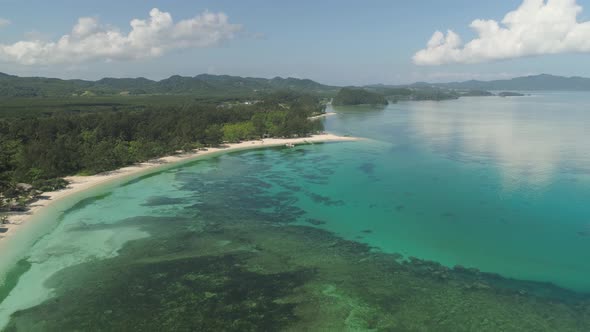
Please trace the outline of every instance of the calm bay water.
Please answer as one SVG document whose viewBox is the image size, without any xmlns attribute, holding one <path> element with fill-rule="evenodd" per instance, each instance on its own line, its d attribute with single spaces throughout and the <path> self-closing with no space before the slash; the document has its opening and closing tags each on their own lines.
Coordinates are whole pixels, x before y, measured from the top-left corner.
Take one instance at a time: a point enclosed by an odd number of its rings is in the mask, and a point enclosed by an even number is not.
<svg viewBox="0 0 590 332">
<path fill-rule="evenodd" d="M 451 267 L 457 264 L 519 280 L 547 282 L 578 293 L 590 293 L 590 203 L 590 147 L 587 143 L 590 120 L 590 96 L 582 93 L 544 93 L 515 98 L 481 97 L 439 102 L 403 102 L 383 108 L 353 107 L 328 109 L 336 114 L 323 120 L 328 131 L 368 138 L 364 141 L 247 151 L 222 155 L 171 169 L 110 189 L 67 210 L 52 230 L 31 248 L 28 271 L 21 275 L 16 286 L 0 305 L 0 324 L 5 325 L 13 312 L 28 308 L 13 325 L 25 330 L 47 321 L 45 306 L 57 305 L 46 301 L 56 296 L 66 298 L 58 308 L 67 307 L 71 278 L 84 274 L 76 268 L 95 269 L 108 276 L 119 256 L 126 257 L 125 267 L 161 255 L 159 262 L 187 256 L 187 249 L 210 253 L 240 241 L 241 237 L 229 236 L 239 227 L 243 235 L 256 228 L 272 230 L 276 247 L 282 246 L 281 230 L 297 225 L 322 229 L 338 237 L 366 244 L 375 252 L 417 257 Z M 264 241 L 251 239 L 230 251 L 264 252 Z M 152 250 L 162 250 L 145 258 L 128 246 L 139 242 Z M 92 290 L 94 298 L 105 292 L 103 284 Z M 209 246 L 204 234 L 214 234 L 216 241 Z M 250 266 L 249 273 L 265 265 L 268 261 Z M 319 293 L 328 294 L 333 289 L 327 286 Z M 113 310 L 96 310 L 109 316 Z M 189 241 L 184 234 L 195 234 Z M 175 236 L 173 241 L 159 239 Z"/>
<path fill-rule="evenodd" d="M 348 172 L 338 174 L 339 192 L 349 192 L 345 201 L 358 202 L 359 208 L 333 210 L 334 229 L 350 236 L 360 228 L 371 228 L 376 231 L 364 237 L 367 242 L 383 249 L 434 260 L 447 265 L 461 264 L 515 278 L 551 282 L 578 291 L 590 291 L 590 262 L 588 255 L 590 248 L 590 147 L 587 143 L 590 127 L 590 95 L 581 93 L 546 93 L 517 98 L 468 98 L 447 102 L 415 102 L 394 104 L 383 110 L 352 108 L 336 110 L 340 113 L 327 124 L 327 129 L 375 139 L 381 143 L 353 147 L 366 153 L 349 152 Z M 365 179 L 354 174 L 354 163 L 365 163 L 371 171 Z M 343 145 L 332 149 L 347 150 Z"/>
</svg>

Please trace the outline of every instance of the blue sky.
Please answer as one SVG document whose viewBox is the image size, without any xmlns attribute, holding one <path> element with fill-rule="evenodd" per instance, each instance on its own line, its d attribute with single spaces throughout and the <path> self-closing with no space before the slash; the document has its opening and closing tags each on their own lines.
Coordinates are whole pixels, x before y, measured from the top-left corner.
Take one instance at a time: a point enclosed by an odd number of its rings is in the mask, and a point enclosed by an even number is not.
<svg viewBox="0 0 590 332">
<path fill-rule="evenodd" d="M 101 1 L 61 0 L 43 1 L 21 0 L 0 0 L 0 17 L 11 22 L 0 28 L 0 45 L 10 45 L 25 40 L 38 40 L 49 43 L 71 32 L 79 17 L 91 17 L 107 29 L 118 28 L 124 36 L 131 30 L 129 23 L 134 18 L 146 20 L 152 7 L 170 13 L 175 22 L 193 18 L 207 10 L 214 14 L 225 13 L 231 26 L 219 40 L 209 41 L 202 45 L 200 34 L 189 36 L 191 46 L 166 45 L 164 53 L 143 57 L 144 48 L 111 57 L 93 53 L 88 56 L 66 52 L 59 59 L 43 61 L 43 57 L 52 58 L 51 50 L 31 58 L 31 63 L 24 63 L 12 55 L 0 56 L 0 71 L 13 74 L 92 79 L 104 77 L 144 77 L 159 79 L 175 74 L 190 76 L 205 73 L 263 77 L 288 76 L 313 79 L 323 83 L 343 85 L 377 83 L 405 83 L 417 81 L 450 81 L 472 79 L 493 79 L 541 73 L 590 76 L 590 52 L 572 50 L 566 46 L 556 54 L 537 54 L 535 49 L 524 55 L 489 55 L 457 54 L 451 46 L 449 53 L 434 57 L 428 52 L 426 61 L 436 65 L 417 65 L 413 58 L 416 53 L 424 48 L 435 31 L 451 29 L 466 42 L 478 36 L 468 25 L 475 19 L 492 19 L 498 21 L 521 5 L 522 0 L 486 2 L 458 0 L 436 1 L 380 1 L 306 1 L 171 1 L 105 0 Z M 588 9 L 577 16 L 578 22 L 588 21 L 590 17 L 590 0 L 576 0 L 577 5 Z"/>
</svg>

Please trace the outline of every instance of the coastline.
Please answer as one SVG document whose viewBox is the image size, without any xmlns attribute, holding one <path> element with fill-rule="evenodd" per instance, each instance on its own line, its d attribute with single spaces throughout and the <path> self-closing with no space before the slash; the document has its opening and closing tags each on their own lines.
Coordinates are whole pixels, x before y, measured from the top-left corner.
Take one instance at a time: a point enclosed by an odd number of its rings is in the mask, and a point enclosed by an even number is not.
<svg viewBox="0 0 590 332">
<path fill-rule="evenodd" d="M 133 165 L 107 172 L 89 176 L 69 176 L 64 178 L 70 183 L 67 188 L 58 191 L 42 193 L 43 198 L 31 204 L 28 211 L 8 214 L 9 224 L 5 225 L 8 229 L 0 238 L 0 251 L 4 252 L 4 248 L 13 236 L 34 218 L 39 216 L 43 211 L 47 210 L 57 203 L 65 199 L 89 190 L 98 186 L 137 175 L 145 175 L 164 167 L 185 162 L 196 160 L 202 157 L 222 152 L 228 152 L 251 149 L 281 146 L 288 144 L 298 145 L 316 143 L 356 141 L 360 138 L 341 136 L 327 133 L 300 138 L 274 138 L 236 143 L 232 143 L 216 148 L 210 148 L 205 151 L 197 151 L 176 155 L 165 156 L 154 160 Z"/>
<path fill-rule="evenodd" d="M 336 115 L 338 113 L 332 112 L 328 112 L 330 113 L 325 113 L 320 115 L 309 117 L 307 118 L 310 120 L 314 120 L 324 118 L 332 115 Z"/>
</svg>

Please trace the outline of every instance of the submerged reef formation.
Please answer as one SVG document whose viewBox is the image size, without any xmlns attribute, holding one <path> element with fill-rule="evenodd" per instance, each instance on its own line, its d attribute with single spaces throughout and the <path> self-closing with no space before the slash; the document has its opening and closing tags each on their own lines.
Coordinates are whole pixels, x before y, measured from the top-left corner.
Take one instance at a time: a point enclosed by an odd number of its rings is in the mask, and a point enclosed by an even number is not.
<svg viewBox="0 0 590 332">
<path fill-rule="evenodd" d="M 276 159 L 261 151 L 238 155 L 234 158 L 212 159 L 203 165 L 215 166 L 217 162 L 232 163 L 232 167 L 213 167 L 190 171 L 182 168 L 175 175 L 175 188 L 186 195 L 182 199 L 163 196 L 146 197 L 142 205 L 149 208 L 144 215 L 106 223 L 82 223 L 68 228 L 68 232 L 86 232 L 138 228 L 152 236 L 128 242 L 115 257 L 90 261 L 63 269 L 51 277 L 45 285 L 54 291 L 54 297 L 40 304 L 12 314 L 7 331 L 302 331 L 590 331 L 590 296 L 569 291 L 550 284 L 509 279 L 461 266 L 451 268 L 429 261 L 387 253 L 359 242 L 347 240 L 320 228 L 335 221 L 314 218 L 295 203 L 300 198 L 325 206 L 338 206 L 338 201 L 310 190 L 308 184 L 325 182 L 331 171 L 330 161 L 324 158 L 306 168 L 300 165 L 301 158 L 317 158 L 296 149 Z M 96 196 L 73 207 L 68 213 L 100 201 L 107 196 Z M 301 181 L 283 174 L 302 173 Z M 270 165 L 280 164 L 286 171 L 274 171 Z M 392 206 L 396 212 L 404 211 L 405 205 Z M 373 230 L 364 228 L 359 234 L 368 235 Z M 20 269 L 25 272 L 29 267 L 25 260 Z M 290 154 L 300 162 L 289 162 Z"/>
<path fill-rule="evenodd" d="M 307 226 L 277 225 L 272 221 L 250 220 L 211 222 L 189 218 L 172 218 L 136 217 L 111 226 L 136 225 L 150 232 L 152 237 L 131 242 L 116 257 L 97 262 L 90 262 L 65 269 L 51 278 L 48 285 L 56 290 L 56 297 L 40 305 L 15 313 L 6 331 L 53 331 L 76 330 L 109 331 L 178 331 L 201 330 L 246 331 L 364 330 L 385 331 L 577 331 L 590 330 L 590 299 L 547 284 L 516 281 L 458 266 L 451 269 L 432 262 L 382 253 L 358 242 L 343 240 L 326 231 Z"/>
</svg>

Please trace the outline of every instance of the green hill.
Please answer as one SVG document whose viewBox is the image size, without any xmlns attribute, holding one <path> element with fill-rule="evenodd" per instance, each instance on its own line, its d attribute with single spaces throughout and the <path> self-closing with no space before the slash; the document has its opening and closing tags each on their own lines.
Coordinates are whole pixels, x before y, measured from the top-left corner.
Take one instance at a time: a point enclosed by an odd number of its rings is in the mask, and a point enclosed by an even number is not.
<svg viewBox="0 0 590 332">
<path fill-rule="evenodd" d="M 371 105 L 387 105 L 388 103 L 385 97 L 381 94 L 364 90 L 366 89 L 346 87 L 341 89 L 333 100 L 332 104 L 337 106 L 370 104 Z"/>
<path fill-rule="evenodd" d="M 21 77 L 0 73 L 0 97 L 57 97 L 91 95 L 95 96 L 126 94 L 134 95 L 153 94 L 182 94 L 205 97 L 240 97 L 286 90 L 308 93 L 323 96 L 334 96 L 339 88 L 321 84 L 308 79 L 284 78 L 276 77 L 272 79 L 243 77 L 223 75 L 213 75 L 205 74 L 189 77 L 175 75 L 159 81 L 150 80 L 145 78 L 104 78 L 96 81 L 80 80 L 65 80 L 53 78 L 33 77 Z"/>
</svg>

